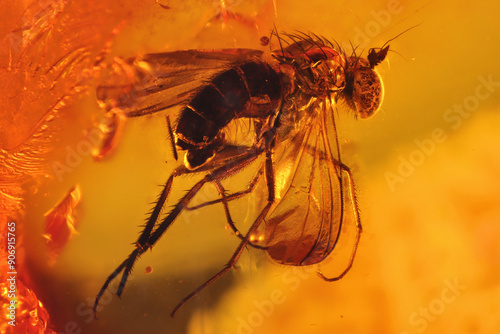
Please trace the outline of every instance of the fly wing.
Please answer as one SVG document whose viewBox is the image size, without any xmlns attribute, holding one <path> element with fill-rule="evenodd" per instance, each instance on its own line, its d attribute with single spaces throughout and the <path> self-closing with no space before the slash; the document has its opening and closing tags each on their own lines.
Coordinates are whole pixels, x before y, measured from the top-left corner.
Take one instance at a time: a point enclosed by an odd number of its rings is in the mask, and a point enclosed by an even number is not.
<svg viewBox="0 0 500 334">
<path fill-rule="evenodd" d="M 212 51 L 196 50 L 179 51 L 163 53 L 149 54 L 124 60 L 115 58 L 110 72 L 102 85 L 97 87 L 97 100 L 104 110 L 119 109 L 126 117 L 133 117 L 151 114 L 186 102 L 200 87 L 219 73 L 232 66 L 262 55 L 262 51 L 249 49 L 225 49 Z"/>
<path fill-rule="evenodd" d="M 307 124 L 301 124 L 297 134 L 284 142 L 276 150 L 278 162 L 275 169 L 277 204 L 266 223 L 265 234 L 269 256 L 278 263 L 290 265 L 308 265 L 320 262 L 328 256 L 335 246 L 339 236 L 343 219 L 344 203 L 344 195 L 340 170 L 337 159 L 332 154 L 328 135 L 336 137 L 335 128 L 326 124 L 327 117 L 332 117 L 333 113 L 327 116 L 325 110 L 319 110 L 320 114 L 315 117 L 310 117 Z"/>
</svg>

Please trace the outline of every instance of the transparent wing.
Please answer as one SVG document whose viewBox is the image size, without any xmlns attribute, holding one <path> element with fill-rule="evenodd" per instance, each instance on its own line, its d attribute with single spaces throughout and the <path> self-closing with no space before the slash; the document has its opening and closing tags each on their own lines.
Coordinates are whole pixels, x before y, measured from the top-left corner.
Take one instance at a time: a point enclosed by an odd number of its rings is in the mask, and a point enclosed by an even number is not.
<svg viewBox="0 0 500 334">
<path fill-rule="evenodd" d="M 341 173 L 337 157 L 333 156 L 328 136 L 336 136 L 334 125 L 328 126 L 327 120 L 334 115 L 324 107 L 316 111 L 314 116 L 308 118 L 307 123 L 301 124 L 297 134 L 281 144 L 276 151 L 278 162 L 275 166 L 275 174 L 277 194 L 277 205 L 266 222 L 265 230 L 268 252 L 272 259 L 279 263 L 291 265 L 308 265 L 320 262 L 326 258 L 334 248 L 339 236 L 344 216 L 344 202 L 346 198 L 342 186 Z"/>
<path fill-rule="evenodd" d="M 249 59 L 262 56 L 262 51 L 249 49 L 225 49 L 212 51 L 197 50 L 179 51 L 164 53 L 148 54 L 126 60 L 115 58 L 110 72 L 101 85 L 97 89 L 97 100 L 104 110 L 119 109 L 126 117 L 134 117 L 154 113 L 177 105 L 186 102 L 189 98 L 202 84 L 206 83 L 212 78 L 229 67 L 244 62 Z"/>
</svg>

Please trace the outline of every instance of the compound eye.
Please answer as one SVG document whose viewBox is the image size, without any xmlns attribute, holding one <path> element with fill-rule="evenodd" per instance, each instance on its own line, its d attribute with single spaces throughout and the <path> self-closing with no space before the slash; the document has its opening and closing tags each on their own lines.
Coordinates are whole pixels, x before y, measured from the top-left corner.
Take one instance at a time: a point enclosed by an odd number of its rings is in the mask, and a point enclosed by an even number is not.
<svg viewBox="0 0 500 334">
<path fill-rule="evenodd" d="M 363 119 L 373 116 L 379 109 L 383 100 L 384 90 L 380 76 L 375 71 L 368 67 L 359 67 L 354 73 L 353 87 L 352 102 L 353 102 L 358 116 Z"/>
</svg>

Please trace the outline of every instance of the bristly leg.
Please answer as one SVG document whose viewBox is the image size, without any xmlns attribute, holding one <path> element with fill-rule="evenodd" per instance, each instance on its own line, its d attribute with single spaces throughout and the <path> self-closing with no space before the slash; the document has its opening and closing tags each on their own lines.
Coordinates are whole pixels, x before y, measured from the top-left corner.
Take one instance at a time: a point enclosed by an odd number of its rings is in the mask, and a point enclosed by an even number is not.
<svg viewBox="0 0 500 334">
<path fill-rule="evenodd" d="M 113 279 L 123 272 L 121 280 L 116 294 L 120 297 L 122 293 L 135 262 L 142 254 L 154 245 L 198 192 L 206 183 L 225 178 L 232 175 L 249 164 L 254 160 L 262 153 L 262 149 L 251 148 L 247 148 L 247 152 L 241 155 L 228 165 L 218 168 L 208 174 L 201 180 L 196 183 L 173 208 L 169 214 L 154 228 L 164 205 L 168 197 L 174 178 L 190 173 L 192 172 L 182 167 L 173 172 L 167 181 L 149 218 L 145 226 L 136 243 L 136 247 L 130 254 L 112 273 L 105 282 L 96 297 L 93 307 L 93 311 L 94 319 L 96 316 L 96 310 L 103 294 Z"/>
<path fill-rule="evenodd" d="M 165 184 L 153 210 L 152 211 L 144 228 L 136 242 L 136 248 L 113 272 L 106 280 L 96 297 L 93 307 L 93 315 L 96 319 L 96 310 L 100 299 L 112 280 L 123 271 L 124 271 L 119 287 L 117 291 L 117 295 L 120 296 L 122 292 L 129 274 L 140 250 L 148 248 L 147 242 L 156 223 L 171 189 L 171 187 L 175 174 L 173 173 Z"/>
<path fill-rule="evenodd" d="M 135 245 L 136 249 L 130 254 L 126 265 L 123 270 L 123 274 L 116 294 L 120 297 L 122 293 L 136 260 L 139 255 L 143 253 L 153 245 L 148 242 L 154 227 L 159 217 L 170 192 L 173 180 L 178 174 L 174 171 L 167 181 L 160 195 L 144 229 L 141 233 Z"/>
</svg>

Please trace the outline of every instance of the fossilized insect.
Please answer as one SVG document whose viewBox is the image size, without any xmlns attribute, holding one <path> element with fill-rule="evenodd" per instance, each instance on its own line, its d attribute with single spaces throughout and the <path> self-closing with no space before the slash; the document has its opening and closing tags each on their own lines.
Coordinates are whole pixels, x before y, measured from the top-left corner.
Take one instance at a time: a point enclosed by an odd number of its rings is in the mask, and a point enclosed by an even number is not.
<svg viewBox="0 0 500 334">
<path fill-rule="evenodd" d="M 262 51 L 249 49 L 193 50 L 143 55 L 123 62 L 130 81 L 100 86 L 96 92 L 101 105 L 121 112 L 127 117 L 143 116 L 166 110 L 180 104 L 182 108 L 173 127 L 167 123 L 177 150 L 185 151 L 184 164 L 175 169 L 164 185 L 154 208 L 131 253 L 110 275 L 96 297 L 94 312 L 103 293 L 113 279 L 122 274 L 117 294 L 121 295 L 136 260 L 147 250 L 154 246 L 204 185 L 210 183 L 217 188 L 220 197 L 198 206 L 224 205 L 227 221 L 241 241 L 226 266 L 180 302 L 171 315 L 188 300 L 233 267 L 246 246 L 252 246 L 266 250 L 272 259 L 281 264 L 302 266 L 320 263 L 333 251 L 339 238 L 342 225 L 349 215 L 355 223 L 357 231 L 349 261 L 345 269 L 337 277 L 328 278 L 318 272 L 322 278 L 332 281 L 342 278 L 352 266 L 362 229 L 351 170 L 341 160 L 333 109 L 337 101 L 344 101 L 357 117 L 364 119 L 373 116 L 380 107 L 383 97 L 382 80 L 374 69 L 386 57 L 389 46 L 369 51 L 367 60 L 354 53 L 347 54 L 338 45 L 318 36 L 299 33 L 282 35 L 273 32 L 272 37 L 279 43 L 270 60 L 266 60 Z M 267 201 L 246 232 L 240 233 L 232 219 L 228 204 L 252 192 L 258 182 L 265 182 Z M 161 211 L 167 202 L 174 180 L 193 173 L 203 173 L 204 177 L 191 188 L 173 207 L 169 213 L 161 216 Z M 246 119 L 253 124 L 253 144 L 248 146 L 239 145 L 228 140 L 225 135 L 225 127 L 235 119 Z M 233 176 L 257 160 L 261 162 L 247 188 L 234 193 L 227 193 L 220 180 Z M 261 225 L 265 230 L 262 243 L 255 243 L 252 237 Z"/>
</svg>

